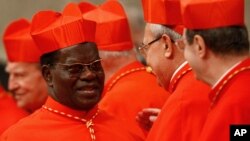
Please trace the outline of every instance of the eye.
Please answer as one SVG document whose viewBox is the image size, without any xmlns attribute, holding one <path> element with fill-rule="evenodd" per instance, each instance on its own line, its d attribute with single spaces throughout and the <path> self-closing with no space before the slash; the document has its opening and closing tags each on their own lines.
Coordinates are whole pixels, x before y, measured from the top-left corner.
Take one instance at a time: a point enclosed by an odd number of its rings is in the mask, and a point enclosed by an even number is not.
<svg viewBox="0 0 250 141">
<path fill-rule="evenodd" d="M 145 46 L 145 44 L 144 43 L 140 43 L 138 49 L 140 50 L 144 48 Z"/>
<path fill-rule="evenodd" d="M 101 62 L 99 61 L 95 62 L 90 65 L 91 70 L 95 71 L 99 71 L 102 70 Z"/>
<path fill-rule="evenodd" d="M 28 75 L 24 73 L 15 73 L 14 76 L 16 79 L 22 79 L 26 76 Z"/>
<path fill-rule="evenodd" d="M 72 74 L 81 72 L 83 68 L 84 67 L 80 64 L 76 64 L 68 66 L 67 71 L 68 69 L 68 72 Z"/>
</svg>

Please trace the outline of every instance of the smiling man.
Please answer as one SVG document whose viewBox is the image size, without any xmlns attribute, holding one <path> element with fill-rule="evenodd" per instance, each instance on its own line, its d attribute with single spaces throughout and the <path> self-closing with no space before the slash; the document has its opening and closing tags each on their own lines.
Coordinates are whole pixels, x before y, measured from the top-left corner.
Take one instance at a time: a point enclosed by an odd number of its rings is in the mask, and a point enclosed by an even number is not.
<svg viewBox="0 0 250 141">
<path fill-rule="evenodd" d="M 28 112 L 31 113 L 40 108 L 45 102 L 47 98 L 48 94 L 46 84 L 42 76 L 41 69 L 39 62 L 39 60 L 41 53 L 35 44 L 30 34 L 31 25 L 29 21 L 25 19 L 21 18 L 10 23 L 6 29 L 3 38 L 4 43 L 8 61 L 6 68 L 6 72 L 9 73 L 8 88 L 15 100 L 18 107 L 22 108 Z"/>
<path fill-rule="evenodd" d="M 99 56 L 98 51 L 94 43 L 90 42 L 91 43 L 84 43 L 70 47 L 61 49 L 57 51 L 50 53 L 46 54 L 41 57 L 41 64 L 43 67 L 43 73 L 45 80 L 46 80 L 50 90 L 50 95 L 53 99 L 62 104 L 75 109 L 79 110 L 83 110 L 90 111 L 96 104 L 100 99 L 103 88 L 104 80 L 104 73 L 101 64 L 101 60 Z"/>
<path fill-rule="evenodd" d="M 42 69 L 42 73 L 49 89 L 49 97 L 45 104 L 36 112 L 29 116 L 10 128 L 1 136 L 1 140 L 12 141 L 25 141 L 29 140 L 44 141 L 67 141 L 71 140 L 76 141 L 118 141 L 140 141 L 140 139 L 129 131 L 122 123 L 119 119 L 115 118 L 105 111 L 99 110 L 97 104 L 100 99 L 103 90 L 105 77 L 95 40 L 95 35 L 96 23 L 87 20 L 83 18 L 77 4 L 70 4 L 65 7 L 63 13 L 48 11 L 39 12 L 33 17 L 31 33 L 34 40 L 42 52 L 41 61 Z"/>
</svg>

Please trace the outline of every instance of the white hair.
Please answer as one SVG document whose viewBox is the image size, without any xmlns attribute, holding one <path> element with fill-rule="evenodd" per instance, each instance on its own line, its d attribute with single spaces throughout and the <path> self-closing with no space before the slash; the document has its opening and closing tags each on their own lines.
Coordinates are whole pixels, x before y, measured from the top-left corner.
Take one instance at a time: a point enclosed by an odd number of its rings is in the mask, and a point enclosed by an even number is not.
<svg viewBox="0 0 250 141">
<path fill-rule="evenodd" d="M 148 23 L 152 32 L 155 37 L 158 37 L 164 34 L 167 34 L 171 39 L 175 41 L 181 38 L 183 36 L 181 35 L 170 28 L 164 25 L 158 24 Z"/>
</svg>

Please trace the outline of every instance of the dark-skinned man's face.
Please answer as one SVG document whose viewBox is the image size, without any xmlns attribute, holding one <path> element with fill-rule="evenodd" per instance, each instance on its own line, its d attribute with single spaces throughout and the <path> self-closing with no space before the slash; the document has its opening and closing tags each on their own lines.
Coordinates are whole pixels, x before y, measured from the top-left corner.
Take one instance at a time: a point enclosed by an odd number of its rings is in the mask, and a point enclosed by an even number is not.
<svg viewBox="0 0 250 141">
<path fill-rule="evenodd" d="M 57 101 L 65 105 L 75 109 L 82 110 L 89 110 L 97 104 L 101 97 L 101 95 L 104 85 L 104 74 L 99 55 L 97 47 L 94 43 L 83 43 L 59 50 L 58 61 L 49 67 L 48 66 L 50 76 L 49 80 L 47 77 L 47 82 L 50 87 L 51 91 L 51 96 Z"/>
</svg>

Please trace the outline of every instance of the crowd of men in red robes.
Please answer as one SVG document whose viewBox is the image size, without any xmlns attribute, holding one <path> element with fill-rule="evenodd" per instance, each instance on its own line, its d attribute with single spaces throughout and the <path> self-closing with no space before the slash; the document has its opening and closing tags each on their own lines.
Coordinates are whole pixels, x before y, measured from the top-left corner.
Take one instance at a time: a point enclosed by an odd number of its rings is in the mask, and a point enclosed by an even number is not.
<svg viewBox="0 0 250 141">
<path fill-rule="evenodd" d="M 230 125 L 250 125 L 250 91 L 248 87 L 250 76 L 249 42 L 247 29 L 244 22 L 244 0 L 141 0 L 145 23 L 144 34 L 141 45 L 136 49 L 140 51 L 136 52 L 131 35 L 128 19 L 121 2 L 114 0 L 107 0 L 98 6 L 89 2 L 69 3 L 60 11 L 46 10 L 35 13 L 30 21 L 23 18 L 13 21 L 7 26 L 3 36 L 3 40 L 8 62 L 5 70 L 9 74 L 8 93 L 0 85 L 0 141 L 25 141 L 29 140 L 64 141 L 72 140 L 77 141 L 145 141 L 173 141 L 209 141 L 213 140 L 230 141 Z M 141 54 L 145 58 L 146 65 L 142 64 L 136 57 L 137 53 Z"/>
</svg>

